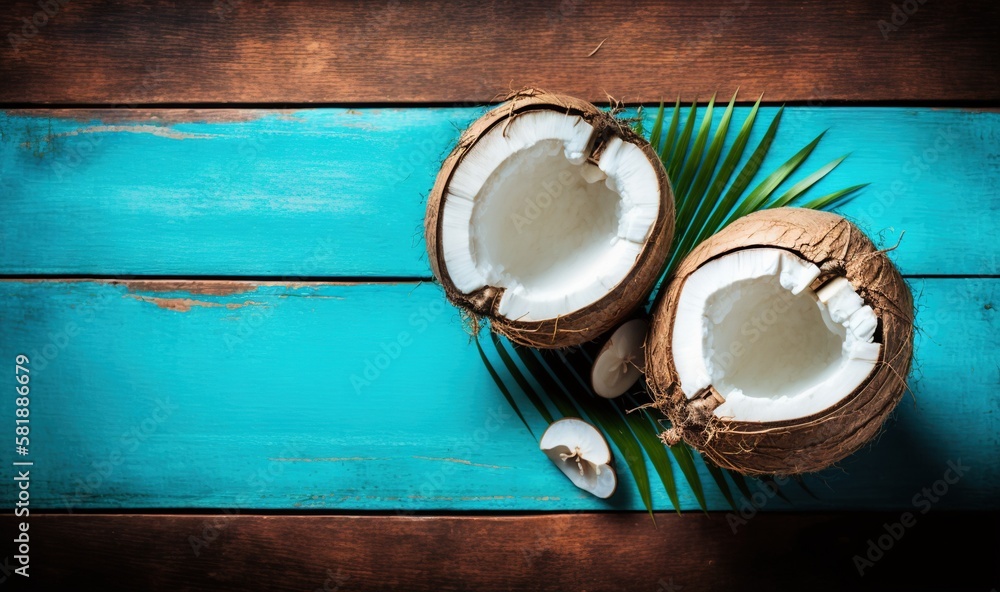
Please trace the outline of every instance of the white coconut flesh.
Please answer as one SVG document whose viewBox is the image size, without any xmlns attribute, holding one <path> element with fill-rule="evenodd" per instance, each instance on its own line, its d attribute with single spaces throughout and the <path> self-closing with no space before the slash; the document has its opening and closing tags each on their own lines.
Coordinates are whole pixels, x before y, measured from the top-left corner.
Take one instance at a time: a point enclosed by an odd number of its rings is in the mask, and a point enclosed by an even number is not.
<svg viewBox="0 0 1000 592">
<path fill-rule="evenodd" d="M 540 448 L 576 486 L 600 498 L 610 497 L 614 493 L 617 483 L 615 472 L 610 466 L 611 456 L 610 448 L 601 433 L 593 426 L 578 418 L 564 418 L 552 423 L 543 435 L 540 442 Z"/>
<path fill-rule="evenodd" d="M 658 217 L 660 200 L 657 172 L 641 148 L 616 138 L 609 140 L 596 163 L 589 160 L 596 129 L 580 117 L 556 111 L 539 110 L 523 113 L 505 123 L 497 124 L 472 145 L 452 174 L 442 205 L 441 238 L 444 264 L 456 289 L 468 294 L 486 286 L 505 288 L 496 312 L 510 320 L 539 321 L 562 317 L 596 302 L 624 280 L 634 265 Z"/>
<path fill-rule="evenodd" d="M 591 377 L 592 385 L 595 393 L 606 398 L 614 398 L 622 395 L 633 385 L 643 373 L 645 364 L 645 355 L 644 344 L 648 330 L 648 322 L 644 319 L 634 319 L 625 323 L 613 333 L 594 361 Z"/>
<path fill-rule="evenodd" d="M 783 249 L 756 248 L 737 251 L 706 263 L 688 277 L 681 291 L 671 340 L 675 364 L 683 392 L 690 400 L 711 384 L 726 401 L 713 411 L 718 417 L 747 422 L 769 422 L 803 418 L 832 407 L 858 388 L 875 369 L 882 345 L 874 341 L 878 318 L 846 278 L 838 277 L 815 291 L 809 287 L 820 274 L 819 267 Z"/>
</svg>

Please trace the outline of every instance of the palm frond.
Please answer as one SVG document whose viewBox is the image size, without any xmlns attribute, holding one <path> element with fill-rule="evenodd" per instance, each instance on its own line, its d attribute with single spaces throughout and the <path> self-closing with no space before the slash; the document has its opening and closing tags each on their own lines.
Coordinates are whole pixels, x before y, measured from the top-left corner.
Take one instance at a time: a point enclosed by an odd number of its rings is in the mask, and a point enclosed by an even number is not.
<svg viewBox="0 0 1000 592">
<path fill-rule="evenodd" d="M 691 245 L 708 222 L 709 217 L 716 208 L 720 206 L 718 202 L 724 188 L 729 184 L 737 165 L 742 158 L 760 106 L 762 96 L 757 101 L 746 118 L 733 144 L 715 175 L 711 185 L 684 229 L 678 228 L 680 250 L 686 252 L 690 250 Z"/>
<path fill-rule="evenodd" d="M 509 372 L 514 378 L 517 384 L 545 421 L 549 424 L 553 423 L 554 419 L 539 395 L 511 358 L 505 347 L 501 344 L 500 339 L 497 334 L 491 331 L 490 334 L 493 344 Z"/>
<path fill-rule="evenodd" d="M 665 166 L 671 161 L 675 146 L 676 135 L 680 118 L 680 100 L 678 99 L 675 105 L 670 121 L 666 138 L 663 144 L 659 149 L 657 144 L 653 144 L 654 149 L 658 148 L 660 158 Z M 654 125 L 654 131 L 661 131 L 662 127 L 662 120 L 659 130 Z"/>
<path fill-rule="evenodd" d="M 665 104 L 661 101 L 658 108 L 656 117 L 655 117 L 651 134 L 649 141 L 654 148 L 658 152 L 661 140 L 660 136 L 662 132 L 662 128 L 665 111 Z"/>
<path fill-rule="evenodd" d="M 678 177 L 682 166 L 688 157 L 690 139 L 695 123 L 697 112 L 697 103 L 693 102 L 688 113 L 686 121 L 680 135 L 671 150 L 671 155 L 670 160 L 664 162 L 668 173 L 668 178 L 672 181 Z"/>
<path fill-rule="evenodd" d="M 747 197 L 743 199 L 739 207 L 730 216 L 723 225 L 727 225 L 736 219 L 762 208 L 773 193 L 808 157 L 825 134 L 823 132 L 762 181 Z"/>
<path fill-rule="evenodd" d="M 695 174 L 701 164 L 711 128 L 712 118 L 714 108 L 715 96 L 713 95 L 709 102 L 703 115 L 701 125 L 691 148 L 685 157 L 683 166 L 674 186 L 675 197 L 680 205 L 680 210 L 684 209 L 689 202 L 688 197 L 689 190 Z"/>
<path fill-rule="evenodd" d="M 636 436 L 653 465 L 675 510 L 679 513 L 681 509 L 672 465 L 666 449 L 659 437 L 659 428 L 655 423 L 651 422 L 646 412 L 642 410 L 630 412 L 626 409 L 623 414 L 632 431 Z"/>
<path fill-rule="evenodd" d="M 725 142 L 736 99 L 735 93 L 725 110 L 716 130 L 712 141 L 690 189 L 688 191 L 689 195 L 700 199 L 686 199 L 684 204 L 685 210 L 678 215 L 683 219 L 690 220 L 698 209 L 707 201 L 702 199 L 715 170 Z M 706 118 L 710 115 L 707 111 Z"/>
<path fill-rule="evenodd" d="M 710 475 L 713 479 L 724 497 L 734 511 L 737 510 L 737 506 L 729 487 L 722 469 L 707 461 L 705 464 Z"/>
<path fill-rule="evenodd" d="M 520 410 L 509 390 L 496 371 L 480 344 L 478 335 L 474 338 L 479 354 L 491 377 L 513 410 L 529 432 L 534 436 L 530 426 Z"/>
</svg>

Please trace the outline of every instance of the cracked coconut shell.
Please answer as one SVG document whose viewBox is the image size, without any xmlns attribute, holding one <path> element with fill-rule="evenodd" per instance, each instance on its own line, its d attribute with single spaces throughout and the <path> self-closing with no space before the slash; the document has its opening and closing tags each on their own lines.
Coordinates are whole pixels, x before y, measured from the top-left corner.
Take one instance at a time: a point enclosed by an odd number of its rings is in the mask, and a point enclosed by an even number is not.
<svg viewBox="0 0 1000 592">
<path fill-rule="evenodd" d="M 489 318 L 492 329 L 520 344 L 540 348 L 562 348 L 590 341 L 618 325 L 646 301 L 662 270 L 671 244 L 675 222 L 673 196 L 662 163 L 648 142 L 633 132 L 626 124 L 588 102 L 575 98 L 529 89 L 512 94 L 506 102 L 493 109 L 476 121 L 462 134 L 457 146 L 443 163 L 428 200 L 425 222 L 425 239 L 432 271 L 443 287 L 447 298 L 475 318 Z M 445 212 L 450 198 L 449 188 L 454 175 L 468 154 L 485 135 L 499 127 L 506 133 L 507 126 L 527 114 L 545 110 L 578 117 L 594 128 L 592 139 L 586 148 L 584 165 L 594 170 L 608 146 L 631 144 L 648 160 L 648 176 L 657 194 L 658 206 L 651 207 L 655 214 L 645 238 L 621 279 L 609 287 L 600 287 L 600 298 L 565 313 L 528 321 L 525 314 L 508 316 L 500 310 L 506 288 L 488 283 L 477 288 L 463 291 L 456 284 L 454 270 L 450 268 L 443 237 Z M 476 231 L 474 224 L 470 224 L 470 234 Z"/>
<path fill-rule="evenodd" d="M 748 474 L 796 474 L 821 470 L 853 453 L 874 437 L 905 391 L 913 344 L 913 302 L 909 289 L 893 263 L 855 226 L 836 214 L 797 208 L 775 208 L 754 213 L 739 219 L 697 247 L 682 262 L 655 306 L 647 347 L 646 373 L 656 406 L 668 416 L 674 426 L 660 437 L 669 445 L 683 439 L 720 467 Z M 875 336 L 882 348 L 870 374 L 838 403 L 808 417 L 769 422 L 741 422 L 712 413 L 725 400 L 712 384 L 689 399 L 681 390 L 672 344 L 677 306 L 685 281 L 707 262 L 743 249 L 763 247 L 784 249 L 817 266 L 821 275 L 809 286 L 814 290 L 838 277 L 845 277 L 878 318 Z"/>
</svg>

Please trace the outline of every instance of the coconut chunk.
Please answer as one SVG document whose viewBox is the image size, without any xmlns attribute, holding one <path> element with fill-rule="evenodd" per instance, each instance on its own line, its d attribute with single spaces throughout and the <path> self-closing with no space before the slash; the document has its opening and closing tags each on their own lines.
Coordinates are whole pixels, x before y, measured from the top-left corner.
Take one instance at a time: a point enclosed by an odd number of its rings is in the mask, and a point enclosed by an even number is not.
<svg viewBox="0 0 1000 592">
<path fill-rule="evenodd" d="M 540 448 L 565 475 L 578 487 L 600 498 L 608 498 L 614 493 L 617 483 L 616 475 L 611 465 L 611 451 L 602 434 L 593 426 L 578 418 L 564 418 L 552 423 L 541 437 Z"/>
<path fill-rule="evenodd" d="M 643 373 L 645 365 L 645 354 L 644 345 L 649 323 L 644 319 L 634 319 L 625 323 L 615 331 L 604 345 L 594 361 L 591 376 L 591 381 L 594 392 L 600 396 L 607 398 L 615 398 L 621 396 L 631 388 Z"/>
<path fill-rule="evenodd" d="M 662 164 L 647 142 L 592 105 L 575 99 L 533 92 L 491 112 L 475 123 L 443 166 L 429 200 L 426 228 L 431 265 L 450 299 L 477 316 L 489 318 L 493 328 L 519 343 L 539 347 L 563 347 L 591 340 L 619 323 L 641 304 L 657 280 L 659 269 L 668 251 L 673 228 L 673 200 Z"/>
</svg>

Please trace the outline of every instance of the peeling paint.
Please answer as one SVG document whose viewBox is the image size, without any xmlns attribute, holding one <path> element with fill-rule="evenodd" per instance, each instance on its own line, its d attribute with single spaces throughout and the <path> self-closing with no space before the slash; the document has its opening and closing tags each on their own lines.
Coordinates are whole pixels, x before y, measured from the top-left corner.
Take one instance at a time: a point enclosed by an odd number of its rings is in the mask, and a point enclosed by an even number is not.
<svg viewBox="0 0 1000 592">
<path fill-rule="evenodd" d="M 166 124 L 191 123 L 229 123 L 250 122 L 270 116 L 276 116 L 282 119 L 296 119 L 295 110 L 253 109 L 185 109 L 181 108 L 153 109 L 102 109 L 98 108 L 68 109 L 9 109 L 3 112 L 9 117 L 27 117 L 71 120 L 83 123 L 99 122 L 103 124 L 115 124 L 153 121 Z"/>
<path fill-rule="evenodd" d="M 146 302 L 151 303 L 161 308 L 178 312 L 188 312 L 194 307 L 213 308 L 220 307 L 224 307 L 228 309 L 235 309 L 247 306 L 263 305 L 263 303 L 251 301 L 238 302 L 234 303 L 223 303 L 204 301 L 187 298 L 172 298 L 154 297 L 131 294 L 127 294 L 123 296 Z"/>
<path fill-rule="evenodd" d="M 495 465 L 476 463 L 468 460 L 446 457 L 436 457 L 414 456 L 411 458 L 422 460 L 446 462 L 450 462 L 477 467 L 497 469 L 510 469 L 513 467 L 507 466 Z"/>
<path fill-rule="evenodd" d="M 452 501 L 492 501 L 516 499 L 515 496 L 507 495 L 485 496 L 433 496 L 409 495 L 408 498 L 415 500 L 429 500 Z"/>
<path fill-rule="evenodd" d="M 124 286 L 129 292 L 185 292 L 190 294 L 203 295 L 225 296 L 253 292 L 258 289 L 258 285 L 251 282 L 211 280 L 107 280 L 102 283 Z"/>
<path fill-rule="evenodd" d="M 269 458 L 268 461 L 283 462 L 343 462 L 366 461 L 370 461 L 391 460 L 387 458 L 365 457 L 330 457 L 308 458 L 282 458 Z"/>
<path fill-rule="evenodd" d="M 161 137 L 178 140 L 191 139 L 206 139 L 218 136 L 212 134 L 181 132 L 169 127 L 152 125 L 93 125 L 76 130 L 55 134 L 56 137 L 73 136 L 90 133 L 104 133 L 115 132 L 149 134 Z"/>
<path fill-rule="evenodd" d="M 335 300 L 344 300 L 346 297 L 338 296 L 321 295 L 309 294 L 291 294 L 281 294 L 277 297 L 281 299 L 292 298 L 306 298 L 322 300 L 324 299 Z"/>
</svg>

